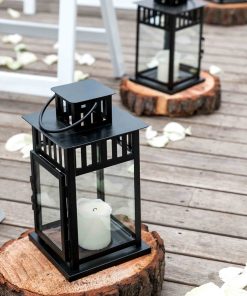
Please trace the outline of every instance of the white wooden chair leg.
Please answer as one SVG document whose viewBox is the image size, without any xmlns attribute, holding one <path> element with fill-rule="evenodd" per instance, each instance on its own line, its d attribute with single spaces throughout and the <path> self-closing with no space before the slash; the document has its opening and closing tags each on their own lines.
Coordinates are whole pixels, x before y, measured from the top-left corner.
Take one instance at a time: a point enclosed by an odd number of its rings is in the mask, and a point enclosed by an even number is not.
<svg viewBox="0 0 247 296">
<path fill-rule="evenodd" d="M 59 45 L 58 52 L 58 79 L 59 83 L 70 83 L 74 81 L 74 61 L 75 49 L 76 31 L 76 27 L 77 5 L 76 0 L 60 0 L 59 24 L 58 45 Z"/>
<path fill-rule="evenodd" d="M 36 0 L 23 0 L 23 13 L 29 15 L 34 15 L 36 12 Z"/>
<path fill-rule="evenodd" d="M 120 78 L 118 77 L 122 77 L 125 74 L 124 63 L 121 44 L 117 21 L 116 14 L 112 0 L 100 0 L 101 4 L 100 6 L 105 28 L 107 33 L 108 42 L 111 56 L 113 67 L 114 76 Z"/>
</svg>

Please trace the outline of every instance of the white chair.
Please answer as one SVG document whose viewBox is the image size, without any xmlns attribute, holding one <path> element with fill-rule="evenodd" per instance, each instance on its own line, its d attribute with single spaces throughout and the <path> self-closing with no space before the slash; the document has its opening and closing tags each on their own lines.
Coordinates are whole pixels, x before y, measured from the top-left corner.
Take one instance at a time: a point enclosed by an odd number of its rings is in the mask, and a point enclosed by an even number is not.
<svg viewBox="0 0 247 296">
<path fill-rule="evenodd" d="M 3 71 L 0 71 L 0 90 L 5 91 L 38 95 L 46 95 L 50 94 L 49 89 L 53 86 L 60 84 L 73 82 L 74 76 L 74 64 L 75 42 L 76 40 L 84 42 L 91 42 L 108 43 L 112 60 L 114 75 L 116 77 L 121 77 L 124 73 L 124 65 L 121 45 L 116 16 L 112 0 L 100 0 L 100 5 L 105 28 L 76 27 L 77 4 L 76 0 L 59 0 L 59 25 L 45 24 L 32 22 L 13 20 L 6 20 L 0 19 L 0 32 L 9 34 L 14 33 L 18 33 L 27 36 L 58 40 L 59 47 L 58 54 L 58 72 L 56 78 L 52 77 L 33 75 L 15 73 Z M 24 0 L 23 7 L 25 13 L 34 14 L 36 10 L 36 0 Z"/>
</svg>

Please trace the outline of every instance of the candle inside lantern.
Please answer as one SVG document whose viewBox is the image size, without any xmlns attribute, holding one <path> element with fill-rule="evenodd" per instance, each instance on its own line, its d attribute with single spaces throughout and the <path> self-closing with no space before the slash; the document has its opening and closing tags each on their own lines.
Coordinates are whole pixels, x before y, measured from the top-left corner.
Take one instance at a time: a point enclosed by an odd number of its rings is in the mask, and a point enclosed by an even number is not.
<svg viewBox="0 0 247 296">
<path fill-rule="evenodd" d="M 169 80 L 169 50 L 162 50 L 157 53 L 156 58 L 158 62 L 157 78 L 159 81 L 166 82 Z M 180 58 L 180 54 L 176 52 L 175 51 L 174 60 L 174 81 L 176 81 L 179 77 L 179 72 Z"/>
<path fill-rule="evenodd" d="M 90 250 L 98 250 L 102 249 L 106 247 L 110 244 L 111 240 L 111 217 L 112 209 L 110 205 L 100 199 L 80 199 L 77 204 L 78 231 L 79 246 L 85 249 Z"/>
</svg>

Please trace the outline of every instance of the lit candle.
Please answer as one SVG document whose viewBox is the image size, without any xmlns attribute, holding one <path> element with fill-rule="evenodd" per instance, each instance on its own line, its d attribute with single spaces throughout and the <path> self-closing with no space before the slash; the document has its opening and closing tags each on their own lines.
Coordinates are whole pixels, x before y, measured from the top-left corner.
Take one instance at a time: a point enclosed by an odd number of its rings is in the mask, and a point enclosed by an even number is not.
<svg viewBox="0 0 247 296">
<path fill-rule="evenodd" d="M 169 78 L 169 50 L 162 50 L 157 53 L 156 58 L 158 62 L 158 66 L 157 77 L 158 80 L 164 82 L 168 82 Z M 174 59 L 174 81 L 176 81 L 179 77 L 179 71 L 180 57 L 179 53 L 175 52 Z"/>
<path fill-rule="evenodd" d="M 106 247 L 110 244 L 111 240 L 111 217 L 112 209 L 110 205 L 100 199 L 80 199 L 77 204 L 78 231 L 79 246 L 85 249 L 90 250 L 98 250 L 102 249 Z"/>
</svg>

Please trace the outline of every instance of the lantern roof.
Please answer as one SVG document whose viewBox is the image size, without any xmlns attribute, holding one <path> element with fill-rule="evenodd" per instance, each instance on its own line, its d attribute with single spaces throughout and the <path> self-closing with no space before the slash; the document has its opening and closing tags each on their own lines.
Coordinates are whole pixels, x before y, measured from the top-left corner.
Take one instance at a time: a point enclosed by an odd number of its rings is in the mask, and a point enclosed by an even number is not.
<svg viewBox="0 0 247 296">
<path fill-rule="evenodd" d="M 127 112 L 119 109 L 120 108 L 112 107 L 112 124 L 102 127 L 86 132 L 77 132 L 70 130 L 65 132 L 57 133 L 49 133 L 45 132 L 40 128 L 39 121 L 39 112 L 34 113 L 23 116 L 23 119 L 29 123 L 33 127 L 39 131 L 43 134 L 54 143 L 63 149 L 76 148 L 96 142 L 109 139 L 118 136 L 131 132 L 139 130 L 147 127 L 147 125 L 141 120 L 133 116 Z M 47 128 L 52 129 L 60 129 L 66 126 L 62 122 L 57 120 L 56 115 L 55 109 L 51 108 L 44 113 L 43 122 Z"/>
<path fill-rule="evenodd" d="M 50 89 L 60 97 L 69 103 L 75 104 L 76 103 L 85 102 L 91 100 L 113 95 L 114 91 L 111 89 L 100 83 L 95 80 L 89 79 L 77 82 L 58 86 L 57 86 Z"/>
<path fill-rule="evenodd" d="M 152 10 L 159 11 L 162 13 L 175 16 L 178 15 L 182 14 L 186 12 L 195 10 L 205 6 L 205 4 L 203 1 L 199 0 L 196 1 L 192 0 L 188 0 L 187 3 L 175 6 L 160 4 L 157 3 L 152 0 L 145 0 L 138 2 L 138 6 L 141 6 Z"/>
</svg>

